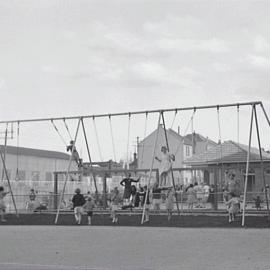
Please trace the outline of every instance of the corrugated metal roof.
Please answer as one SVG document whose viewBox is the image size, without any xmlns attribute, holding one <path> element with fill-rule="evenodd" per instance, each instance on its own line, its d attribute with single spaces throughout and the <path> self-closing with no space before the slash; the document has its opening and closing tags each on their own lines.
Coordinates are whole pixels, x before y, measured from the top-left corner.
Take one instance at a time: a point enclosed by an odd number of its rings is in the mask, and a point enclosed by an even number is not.
<svg viewBox="0 0 270 270">
<path fill-rule="evenodd" d="M 211 148 L 203 153 L 195 155 L 185 161 L 184 163 L 190 165 L 203 165 L 213 163 L 237 163 L 246 162 L 247 158 L 248 150 L 248 146 L 231 141 L 227 141 L 215 147 Z M 260 161 L 260 157 L 258 149 L 252 147 L 250 153 L 250 162 L 256 162 Z M 270 154 L 262 151 L 263 159 L 270 162 Z"/>
<path fill-rule="evenodd" d="M 69 160 L 70 156 L 70 155 L 65 153 L 54 151 L 45 150 L 28 148 L 11 146 L 6 146 L 6 152 L 7 154 L 16 155 L 31 156 L 36 157 L 47 158 L 60 159 Z M 0 145 L 0 149 L 3 153 L 4 149 L 4 145 Z"/>
</svg>

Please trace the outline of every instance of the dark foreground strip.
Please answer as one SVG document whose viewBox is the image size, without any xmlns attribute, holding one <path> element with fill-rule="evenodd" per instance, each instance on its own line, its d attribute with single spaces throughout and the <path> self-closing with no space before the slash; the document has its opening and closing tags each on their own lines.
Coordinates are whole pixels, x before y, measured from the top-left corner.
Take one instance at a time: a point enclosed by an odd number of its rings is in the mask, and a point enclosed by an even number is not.
<svg viewBox="0 0 270 270">
<path fill-rule="evenodd" d="M 141 225 L 141 215 L 131 215 L 126 214 L 118 216 L 118 221 L 115 225 L 110 218 L 109 214 L 99 214 L 92 217 L 92 225 L 97 226 L 139 226 L 162 227 L 196 227 L 200 228 L 205 227 L 241 227 L 241 215 L 237 216 L 235 222 L 230 224 L 226 215 L 205 215 L 200 214 L 194 215 L 174 215 L 169 222 L 166 215 L 150 215 L 150 222 Z M 34 213 L 32 214 L 21 214 L 18 219 L 15 215 L 10 214 L 6 215 L 7 222 L 3 223 L 0 222 L 0 226 L 9 225 L 54 225 L 55 215 L 53 214 Z M 251 228 L 270 228 L 270 222 L 267 216 L 246 216 L 246 227 Z M 57 226 L 58 225 L 71 226 L 76 226 L 74 216 L 71 214 L 60 214 Z M 81 227 L 87 225 L 87 217 L 83 216 Z"/>
<path fill-rule="evenodd" d="M 152 270 L 154 269 L 138 268 L 126 269 L 120 268 L 122 269 L 112 268 L 81 268 L 73 267 L 55 266 L 47 266 L 41 265 L 15 264 L 0 264 L 0 270 Z"/>
</svg>

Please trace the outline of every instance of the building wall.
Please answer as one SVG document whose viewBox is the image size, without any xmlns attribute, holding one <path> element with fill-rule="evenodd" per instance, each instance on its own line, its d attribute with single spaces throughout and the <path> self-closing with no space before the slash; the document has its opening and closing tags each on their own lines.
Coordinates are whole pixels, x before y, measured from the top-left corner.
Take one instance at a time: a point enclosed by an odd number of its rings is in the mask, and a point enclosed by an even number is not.
<svg viewBox="0 0 270 270">
<path fill-rule="evenodd" d="M 67 170 L 67 165 L 68 167 L 69 160 L 50 158 L 46 158 L 30 156 L 26 156 L 20 155 L 18 161 L 18 168 L 20 180 L 33 181 L 53 181 L 53 171 L 63 171 Z M 17 155 L 6 154 L 6 168 L 7 168 L 10 180 L 15 180 L 16 176 L 17 166 Z M 71 170 L 76 170 L 77 168 L 75 162 L 72 162 Z M 3 165 L 1 161 L 0 166 L 1 178 L 3 171 Z"/>
<path fill-rule="evenodd" d="M 221 171 L 221 167 L 214 166 L 210 166 L 209 169 L 210 175 L 214 173 L 210 172 L 215 170 L 215 168 L 219 170 L 218 177 L 218 186 L 220 189 L 225 185 L 228 180 L 229 174 L 234 173 L 235 175 L 235 179 L 239 182 L 241 190 L 244 190 L 245 176 L 245 171 L 246 167 L 245 164 L 224 164 L 223 167 L 223 172 L 224 174 L 222 178 Z M 261 168 L 260 163 L 251 163 L 250 166 L 250 171 L 248 175 L 248 192 L 253 192 L 255 197 L 257 192 L 261 192 L 264 187 L 264 183 Z M 270 164 L 265 164 L 264 167 L 264 173 L 266 184 L 270 185 Z M 214 178 L 212 177 L 211 181 L 210 179 L 210 184 L 214 184 Z M 226 175 L 225 171 L 226 172 L 227 170 L 228 174 Z"/>
<path fill-rule="evenodd" d="M 150 169 L 152 164 L 153 154 L 157 130 L 149 135 L 143 142 L 139 143 L 138 148 L 138 169 Z M 182 162 L 185 157 L 183 153 L 184 149 L 183 150 L 183 145 L 180 139 L 173 135 L 167 132 L 168 138 L 170 153 L 175 155 L 175 160 L 173 163 L 173 168 L 179 168 L 183 166 Z M 155 156 L 160 157 L 161 155 L 161 147 L 166 146 L 166 142 L 163 128 L 160 125 L 159 132 L 156 149 L 155 150 Z M 160 169 L 160 162 L 154 159 L 154 169 Z M 189 153 L 192 155 L 192 148 Z"/>
<path fill-rule="evenodd" d="M 196 142 L 195 150 L 195 154 L 199 154 L 204 152 L 208 150 L 210 148 L 215 146 L 217 146 L 213 144 L 206 141 L 202 141 L 200 142 Z"/>
</svg>

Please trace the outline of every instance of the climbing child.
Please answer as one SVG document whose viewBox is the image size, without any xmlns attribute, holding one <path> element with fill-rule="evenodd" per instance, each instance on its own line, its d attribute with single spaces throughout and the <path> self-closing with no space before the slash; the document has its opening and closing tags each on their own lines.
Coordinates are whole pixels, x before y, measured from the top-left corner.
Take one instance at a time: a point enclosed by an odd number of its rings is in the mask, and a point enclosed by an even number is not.
<svg viewBox="0 0 270 270">
<path fill-rule="evenodd" d="M 226 202 L 226 205 L 228 205 L 229 222 L 229 223 L 233 222 L 237 213 L 239 213 L 240 208 L 239 210 L 240 201 L 238 197 L 237 198 L 234 192 L 231 192 L 230 195 L 231 195 L 231 199 Z"/>
<path fill-rule="evenodd" d="M 1 222 L 6 222 L 5 218 L 4 218 L 6 207 L 5 203 L 4 202 L 4 197 L 9 193 L 4 191 L 4 187 L 0 186 L 0 210 L 1 218 Z"/>
<path fill-rule="evenodd" d="M 83 207 L 84 209 L 87 213 L 88 221 L 88 225 L 91 225 L 92 223 L 93 210 L 95 206 L 95 205 L 90 195 L 87 199 L 87 200 Z"/>
<path fill-rule="evenodd" d="M 74 211 L 75 216 L 76 224 L 80 225 L 81 223 L 81 219 L 83 212 L 83 206 L 85 203 L 86 202 L 84 197 L 81 193 L 80 189 L 78 187 L 75 191 L 76 194 L 73 196 L 72 200 Z"/>
</svg>

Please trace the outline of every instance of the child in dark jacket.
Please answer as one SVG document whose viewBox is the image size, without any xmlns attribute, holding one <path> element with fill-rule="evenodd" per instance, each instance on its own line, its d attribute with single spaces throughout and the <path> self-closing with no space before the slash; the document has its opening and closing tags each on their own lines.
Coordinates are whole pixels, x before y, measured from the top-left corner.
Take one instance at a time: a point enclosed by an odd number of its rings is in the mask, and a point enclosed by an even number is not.
<svg viewBox="0 0 270 270">
<path fill-rule="evenodd" d="M 258 197 L 254 198 L 255 204 L 255 206 L 257 210 L 261 210 L 261 203 L 263 202 L 260 197 L 261 196 L 256 196 Z"/>
<path fill-rule="evenodd" d="M 85 203 L 86 202 L 84 197 L 81 193 L 80 189 L 76 189 L 75 192 L 76 194 L 73 196 L 72 201 L 74 209 L 75 218 L 76 222 L 76 224 L 80 225 L 81 223 L 81 219 L 83 212 L 83 206 Z"/>
</svg>

